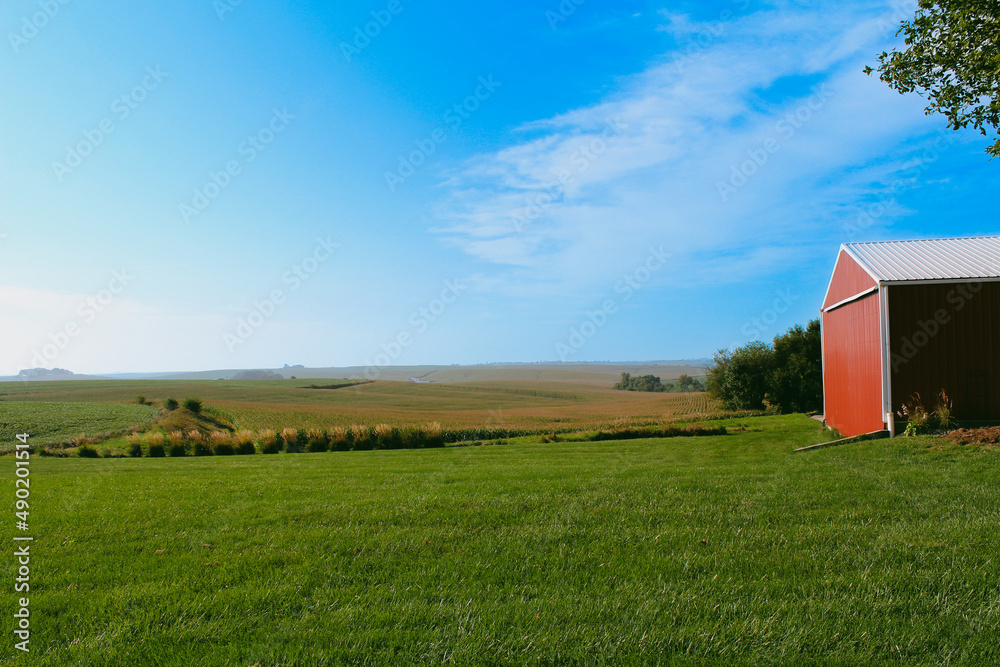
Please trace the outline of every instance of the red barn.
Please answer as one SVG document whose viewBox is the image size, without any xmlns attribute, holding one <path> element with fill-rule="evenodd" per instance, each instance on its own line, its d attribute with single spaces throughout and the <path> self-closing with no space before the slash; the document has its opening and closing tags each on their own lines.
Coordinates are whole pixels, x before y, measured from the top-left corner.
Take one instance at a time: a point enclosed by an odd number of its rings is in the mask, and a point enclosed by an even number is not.
<svg viewBox="0 0 1000 667">
<path fill-rule="evenodd" d="M 894 414 L 918 392 L 928 410 L 933 409 L 936 397 L 943 389 L 952 401 L 955 418 L 964 421 L 1000 420 L 1000 237 L 969 238 L 845 244 L 841 248 L 822 309 L 823 375 L 826 424 L 847 436 L 886 430 L 895 435 Z"/>
</svg>

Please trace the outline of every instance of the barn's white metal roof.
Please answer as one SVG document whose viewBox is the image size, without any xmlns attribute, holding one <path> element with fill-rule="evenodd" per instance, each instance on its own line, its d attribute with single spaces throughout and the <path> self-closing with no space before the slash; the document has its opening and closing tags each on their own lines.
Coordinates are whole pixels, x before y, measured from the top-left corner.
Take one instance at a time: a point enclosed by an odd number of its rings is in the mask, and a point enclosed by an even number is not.
<svg viewBox="0 0 1000 667">
<path fill-rule="evenodd" d="M 1000 236 L 986 237 L 922 240 L 845 244 L 844 248 L 879 282 L 1000 278 Z"/>
</svg>

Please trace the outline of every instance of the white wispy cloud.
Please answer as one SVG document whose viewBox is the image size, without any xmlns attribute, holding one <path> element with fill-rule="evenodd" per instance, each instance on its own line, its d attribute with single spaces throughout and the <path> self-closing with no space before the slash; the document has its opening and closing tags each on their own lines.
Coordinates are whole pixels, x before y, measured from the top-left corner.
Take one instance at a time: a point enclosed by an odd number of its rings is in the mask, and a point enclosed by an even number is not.
<svg viewBox="0 0 1000 667">
<path fill-rule="evenodd" d="M 740 278 L 810 258 L 801 251 L 815 245 L 818 238 L 840 241 L 845 221 L 880 182 L 891 180 L 907 158 L 893 153 L 904 140 L 929 131 L 918 100 L 900 97 L 860 71 L 885 45 L 900 11 L 888 5 L 873 8 L 870 3 L 779 3 L 746 15 L 701 24 L 686 16 L 664 15 L 664 25 L 680 46 L 596 104 L 520 127 L 522 140 L 499 151 L 478 156 L 461 167 L 446 184 L 448 194 L 437 210 L 437 233 L 466 253 L 498 268 L 497 289 L 548 291 L 584 290 L 640 260 L 649 245 L 668 245 L 677 271 L 663 271 L 663 280 Z M 713 271 L 679 270 L 696 265 Z"/>
</svg>

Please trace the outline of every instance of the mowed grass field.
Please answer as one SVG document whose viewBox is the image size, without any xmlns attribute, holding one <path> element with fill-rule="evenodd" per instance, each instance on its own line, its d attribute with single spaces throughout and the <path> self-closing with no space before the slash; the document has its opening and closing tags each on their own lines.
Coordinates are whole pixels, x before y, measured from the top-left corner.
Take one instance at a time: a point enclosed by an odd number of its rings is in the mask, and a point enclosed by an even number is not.
<svg viewBox="0 0 1000 667">
<path fill-rule="evenodd" d="M 876 441 L 792 454 L 794 448 L 829 438 L 816 421 L 794 415 L 728 421 L 729 436 L 618 442 L 525 444 L 421 450 L 166 459 L 32 459 L 32 656 L 15 656 L 8 638 L 9 665 L 334 665 L 471 664 L 475 665 L 632 664 L 997 664 L 1000 623 L 1000 564 L 997 557 L 1000 452 L 942 445 L 932 437 Z M 0 558 L 0 571 L 13 583 L 14 557 Z M 7 456 L 6 494 L 14 495 L 13 459 Z M 12 545 L 12 517 L 3 523 L 3 540 Z M 3 614 L 3 635 L 11 638 L 12 614 Z"/>
<path fill-rule="evenodd" d="M 311 386 L 338 386 L 350 381 L 339 379 L 309 379 L 305 380 L 213 381 L 89 381 L 0 383 L 0 422 L 5 414 L 16 416 L 17 405 L 27 402 L 95 402 L 116 403 L 134 402 L 139 394 L 161 406 L 164 399 L 197 396 L 228 419 L 238 429 L 322 428 L 387 423 L 396 426 L 419 425 L 436 422 L 449 429 L 488 427 L 514 429 L 559 430 L 572 427 L 582 430 L 633 425 L 652 425 L 674 420 L 694 420 L 727 415 L 703 394 L 640 393 L 613 390 L 610 385 L 563 382 L 480 382 L 465 384 L 423 384 L 383 381 L 331 389 L 316 389 Z"/>
</svg>

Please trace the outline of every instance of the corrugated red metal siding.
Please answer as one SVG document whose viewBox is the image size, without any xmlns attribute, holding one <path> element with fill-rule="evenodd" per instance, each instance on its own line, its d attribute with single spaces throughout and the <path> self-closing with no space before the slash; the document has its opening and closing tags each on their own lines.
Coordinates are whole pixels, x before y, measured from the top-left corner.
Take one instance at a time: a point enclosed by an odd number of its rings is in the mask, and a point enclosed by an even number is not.
<svg viewBox="0 0 1000 667">
<path fill-rule="evenodd" d="M 943 388 L 952 400 L 956 418 L 966 420 L 1000 420 L 1000 282 L 957 283 L 890 286 L 888 295 L 893 409 L 898 410 L 915 392 L 919 392 L 927 409 L 932 409 L 938 392 Z"/>
<path fill-rule="evenodd" d="M 822 314 L 824 367 L 825 413 L 827 424 L 846 436 L 858 435 L 883 429 L 885 425 L 882 410 L 882 373 L 880 339 L 880 295 L 876 292 L 859 300 Z"/>
<path fill-rule="evenodd" d="M 841 250 L 834 272 L 826 300 L 823 305 L 824 309 L 829 307 L 875 286 L 876 283 L 872 277 L 845 252 Z"/>
</svg>

